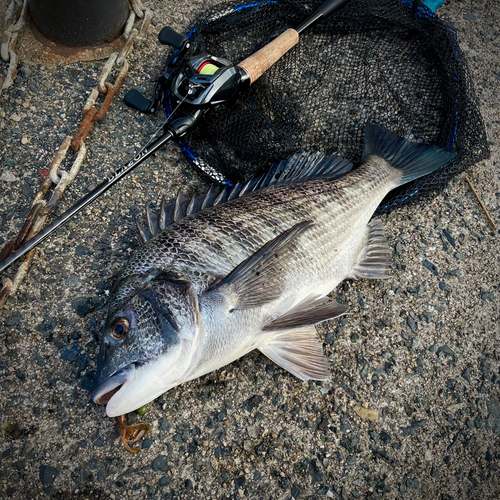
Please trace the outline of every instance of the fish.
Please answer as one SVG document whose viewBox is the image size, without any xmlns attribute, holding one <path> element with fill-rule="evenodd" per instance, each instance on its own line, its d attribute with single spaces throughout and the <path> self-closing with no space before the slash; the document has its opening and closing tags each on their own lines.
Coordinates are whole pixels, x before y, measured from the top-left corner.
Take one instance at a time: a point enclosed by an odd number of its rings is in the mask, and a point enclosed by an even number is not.
<svg viewBox="0 0 500 500">
<path fill-rule="evenodd" d="M 148 228 L 139 230 L 145 243 L 137 250 L 116 277 L 110 294 L 109 311 L 100 341 L 94 403 L 105 404 L 108 417 L 116 417 L 138 409 L 176 386 L 223 367 L 256 349 L 301 380 L 325 380 L 331 377 L 330 364 L 324 353 L 314 325 L 347 314 L 347 307 L 330 299 L 329 294 L 346 278 L 386 279 L 392 253 L 385 236 L 383 221 L 372 216 L 386 195 L 399 186 L 435 171 L 454 159 L 457 154 L 432 145 L 419 144 L 402 138 L 380 126 L 370 123 L 365 126 L 365 139 L 361 164 L 356 168 L 346 159 L 321 153 L 298 153 L 276 164 L 264 176 L 220 190 L 212 189 L 204 195 L 187 198 L 180 194 L 171 206 L 163 202 L 158 216 L 148 209 Z"/>
</svg>

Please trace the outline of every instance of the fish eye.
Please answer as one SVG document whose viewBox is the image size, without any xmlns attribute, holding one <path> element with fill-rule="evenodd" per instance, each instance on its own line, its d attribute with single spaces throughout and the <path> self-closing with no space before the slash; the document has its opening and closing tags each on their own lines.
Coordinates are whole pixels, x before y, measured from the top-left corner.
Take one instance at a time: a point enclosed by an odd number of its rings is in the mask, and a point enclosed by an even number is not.
<svg viewBox="0 0 500 500">
<path fill-rule="evenodd" d="M 125 337 L 128 332 L 129 328 L 129 324 L 128 320 L 124 318 L 120 318 L 111 326 L 110 330 L 110 334 L 113 338 L 117 340 L 121 340 Z"/>
</svg>

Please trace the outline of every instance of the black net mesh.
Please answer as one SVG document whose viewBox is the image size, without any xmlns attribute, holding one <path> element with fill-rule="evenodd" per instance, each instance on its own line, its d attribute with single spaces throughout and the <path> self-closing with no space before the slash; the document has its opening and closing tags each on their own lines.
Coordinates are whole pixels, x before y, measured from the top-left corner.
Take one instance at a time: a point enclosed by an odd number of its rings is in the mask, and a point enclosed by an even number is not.
<svg viewBox="0 0 500 500">
<path fill-rule="evenodd" d="M 455 32 L 440 21 L 430 10 L 406 0 L 351 0 L 340 9 L 303 32 L 297 45 L 234 102 L 211 110 L 185 139 L 189 154 L 206 162 L 232 180 L 248 179 L 267 170 L 272 163 L 300 151 L 322 151 L 342 156 L 354 162 L 359 161 L 363 147 L 364 126 L 367 121 L 377 123 L 406 138 L 435 144 L 459 154 L 453 163 L 392 193 L 380 208 L 385 210 L 439 191 L 455 176 L 489 154 L 484 127 L 465 59 L 459 48 Z M 257 50 L 289 27 L 295 27 L 313 12 L 321 2 L 297 0 L 266 0 L 245 4 L 237 3 L 225 4 L 205 13 L 195 24 L 190 36 L 193 46 L 191 54 L 208 53 L 224 57 L 236 63 Z"/>
</svg>

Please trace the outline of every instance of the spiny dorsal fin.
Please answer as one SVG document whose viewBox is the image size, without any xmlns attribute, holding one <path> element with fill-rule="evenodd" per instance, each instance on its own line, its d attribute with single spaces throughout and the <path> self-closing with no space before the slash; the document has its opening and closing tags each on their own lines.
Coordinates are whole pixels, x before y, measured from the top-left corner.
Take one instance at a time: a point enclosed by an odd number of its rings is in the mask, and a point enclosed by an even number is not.
<svg viewBox="0 0 500 500">
<path fill-rule="evenodd" d="M 254 178 L 247 182 L 247 183 L 240 192 L 240 197 L 246 194 L 253 193 L 251 192 L 258 191 L 261 187 L 261 185 L 262 181 L 267 174 L 259 177 Z"/>
<path fill-rule="evenodd" d="M 197 199 L 197 195 L 196 191 L 195 191 L 187 207 L 186 211 L 185 216 L 187 216 L 191 214 L 196 212 L 195 207 L 195 206 Z"/>
<path fill-rule="evenodd" d="M 176 217 L 183 218 L 186 213 L 186 209 L 188 208 L 187 199 L 184 195 L 180 189 L 174 203 L 168 203 L 164 196 L 162 199 L 159 213 L 157 214 L 153 211 L 148 202 L 146 205 L 146 226 L 141 226 L 136 218 L 135 220 L 141 242 L 145 243 L 153 237 L 160 233 L 164 229 L 177 219 L 175 219 Z"/>
<path fill-rule="evenodd" d="M 273 336 L 266 342 L 258 348 L 261 352 L 280 366 L 297 377 L 302 380 L 325 380 L 331 378 L 331 373 L 329 363 L 323 352 L 322 345 L 318 338 L 314 326 L 310 326 L 282 332 Z"/>
<path fill-rule="evenodd" d="M 353 273 L 353 277 L 357 278 L 380 279 L 387 279 L 391 277 L 385 273 L 392 262 L 392 252 L 387 242 L 385 235 L 383 222 L 379 219 L 374 219 L 368 225 L 368 232 L 366 244 L 360 260 L 354 269 Z"/>
<path fill-rule="evenodd" d="M 219 205 L 235 198 L 240 197 L 272 185 L 276 185 L 322 178 L 334 179 L 348 173 L 352 167 L 352 163 L 340 157 L 334 156 L 326 156 L 322 153 L 310 153 L 302 152 L 272 166 L 267 174 L 251 179 L 244 184 L 239 182 L 233 187 L 227 185 L 219 191 L 215 188 L 210 188 L 206 195 L 198 196 L 194 195 L 189 202 L 180 190 L 174 203 L 168 207 L 162 200 L 162 207 L 158 222 L 158 233 L 173 222 L 210 207 Z M 140 235 L 142 240 L 144 230 Z"/>
<path fill-rule="evenodd" d="M 139 236 L 142 243 L 146 243 L 150 238 L 150 236 L 149 231 L 141 226 L 136 217 L 135 221 L 137 230 L 138 230 Z"/>
<path fill-rule="evenodd" d="M 243 183 L 239 182 L 237 183 L 236 183 L 232 190 L 229 194 L 226 201 L 228 201 L 237 197 L 238 197 L 241 190 L 244 186 Z"/>
<path fill-rule="evenodd" d="M 184 218 L 186 214 L 186 210 L 188 202 L 188 198 L 183 193 L 182 189 L 180 189 L 176 198 L 174 210 L 173 221 L 176 222 Z"/>
<path fill-rule="evenodd" d="M 170 216 L 169 211 L 170 206 L 167 202 L 164 196 L 162 198 L 160 210 L 159 221 L 160 230 L 162 230 L 166 227 L 171 223 L 172 219 Z"/>
<path fill-rule="evenodd" d="M 258 178 L 253 178 L 246 182 L 246 183 L 242 188 L 239 194 L 240 197 L 249 192 L 252 192 L 255 185 L 257 184 L 260 177 Z"/>
<path fill-rule="evenodd" d="M 141 242 L 145 243 L 158 233 L 161 230 L 160 225 L 161 210 L 159 216 L 151 210 L 149 203 L 146 203 L 146 226 L 141 226 L 137 218 L 135 220 L 136 225 L 139 235 Z"/>
<path fill-rule="evenodd" d="M 149 202 L 146 206 L 146 213 L 147 221 L 149 232 L 151 236 L 152 237 L 159 233 L 159 226 L 158 217 L 156 213 L 152 211 Z"/>
<path fill-rule="evenodd" d="M 226 201 L 228 193 L 229 193 L 231 189 L 229 186 L 225 186 L 215 198 L 213 202 L 212 206 L 215 206 L 220 204 Z"/>
<path fill-rule="evenodd" d="M 200 210 L 203 210 L 208 207 L 212 206 L 215 199 L 218 193 L 218 188 L 214 187 L 214 185 L 211 185 L 208 192 L 205 194 Z"/>
</svg>

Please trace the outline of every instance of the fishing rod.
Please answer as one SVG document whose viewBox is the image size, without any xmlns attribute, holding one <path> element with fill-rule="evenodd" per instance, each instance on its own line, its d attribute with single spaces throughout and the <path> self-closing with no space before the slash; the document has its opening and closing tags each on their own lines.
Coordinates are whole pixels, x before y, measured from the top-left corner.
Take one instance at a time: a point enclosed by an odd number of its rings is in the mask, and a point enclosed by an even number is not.
<svg viewBox="0 0 500 500">
<path fill-rule="evenodd" d="M 152 101 L 147 99 L 134 89 L 128 92 L 124 98 L 126 104 L 148 114 L 155 112 L 168 94 L 173 100 L 176 107 L 162 127 L 163 131 L 159 138 L 154 138 L 129 161 L 119 167 L 103 182 L 31 239 L 0 263 L 0 273 L 38 245 L 75 215 L 81 211 L 170 140 L 178 140 L 197 123 L 208 109 L 234 99 L 237 94 L 251 85 L 287 52 L 298 43 L 300 34 L 311 25 L 340 7 L 349 0 L 325 0 L 314 13 L 305 20 L 295 29 L 289 28 L 262 48 L 236 65 L 223 58 L 207 54 L 198 55 L 192 58 L 186 57 L 190 47 L 190 41 L 185 35 L 177 33 L 171 27 L 164 27 L 159 34 L 158 39 L 161 44 L 173 47 L 175 51 L 170 55 L 165 66 L 156 82 Z M 231 184 L 219 172 L 208 172 L 213 179 L 222 184 Z"/>
</svg>

